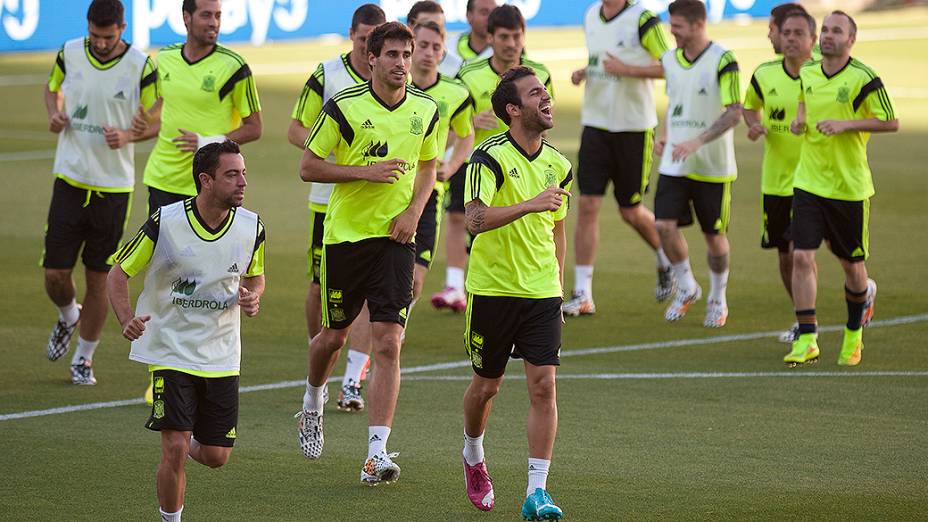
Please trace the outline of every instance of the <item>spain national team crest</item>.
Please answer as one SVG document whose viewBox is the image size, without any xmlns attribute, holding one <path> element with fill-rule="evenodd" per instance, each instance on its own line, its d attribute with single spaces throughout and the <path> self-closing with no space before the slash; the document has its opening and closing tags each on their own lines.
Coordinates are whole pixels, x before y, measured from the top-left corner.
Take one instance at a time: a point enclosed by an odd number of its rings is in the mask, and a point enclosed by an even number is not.
<svg viewBox="0 0 928 522">
<path fill-rule="evenodd" d="M 545 177 L 545 183 L 546 187 L 552 187 L 557 185 L 557 179 L 556 174 L 552 169 L 548 169 L 544 171 Z"/>
<path fill-rule="evenodd" d="M 444 100 L 440 100 L 438 103 L 439 116 L 444 117 L 448 114 L 449 108 L 449 107 L 448 103 Z"/>
<path fill-rule="evenodd" d="M 837 96 L 836 97 L 836 101 L 840 103 L 847 103 L 849 100 L 849 96 L 850 92 L 848 87 L 846 86 L 841 86 L 838 90 Z"/>
<path fill-rule="evenodd" d="M 344 322 L 347 318 L 345 313 L 342 308 L 337 308 L 333 307 L 329 309 L 329 315 L 332 321 L 339 322 Z"/>
<path fill-rule="evenodd" d="M 160 419 L 164 417 L 165 413 L 165 408 L 164 401 L 158 400 L 153 403 L 153 412 L 152 416 L 156 419 Z"/>
<path fill-rule="evenodd" d="M 413 135 L 421 135 L 423 132 L 423 122 L 421 117 L 417 115 L 413 115 L 410 119 L 410 128 L 409 132 Z"/>
<path fill-rule="evenodd" d="M 207 75 L 203 77 L 201 87 L 202 91 L 211 92 L 215 91 L 215 84 L 216 80 L 215 76 L 211 75 Z"/>
</svg>

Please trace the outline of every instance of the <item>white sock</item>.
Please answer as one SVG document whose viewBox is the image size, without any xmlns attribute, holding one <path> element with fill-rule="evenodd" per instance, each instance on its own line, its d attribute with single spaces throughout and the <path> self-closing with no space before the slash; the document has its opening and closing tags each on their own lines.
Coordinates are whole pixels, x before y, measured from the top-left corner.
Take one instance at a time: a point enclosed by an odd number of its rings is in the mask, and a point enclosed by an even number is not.
<svg viewBox="0 0 928 522">
<path fill-rule="evenodd" d="M 59 308 L 59 319 L 69 326 L 75 324 L 78 320 L 80 316 L 80 310 L 77 305 L 76 300 L 72 298 L 72 301 L 68 304 Z"/>
<path fill-rule="evenodd" d="M 588 297 L 592 297 L 592 282 L 594 266 L 592 265 L 575 265 L 575 271 L 574 294 L 582 294 Z"/>
<path fill-rule="evenodd" d="M 679 263 L 672 265 L 673 272 L 679 289 L 688 293 L 694 289 L 697 285 L 691 270 L 689 259 L 685 259 Z"/>
<path fill-rule="evenodd" d="M 484 433 L 477 437 L 470 437 L 465 431 L 464 438 L 464 442 L 463 457 L 469 466 L 473 466 L 485 460 L 485 455 L 483 445 Z"/>
<path fill-rule="evenodd" d="M 446 287 L 453 288 L 459 290 L 463 290 L 464 286 L 464 269 L 450 266 L 446 270 Z"/>
<path fill-rule="evenodd" d="M 305 411 L 322 413 L 324 405 L 323 396 L 325 385 L 317 387 L 311 385 L 307 380 L 303 401 L 303 408 Z"/>
<path fill-rule="evenodd" d="M 551 460 L 528 458 L 528 484 L 526 496 L 532 495 L 538 487 L 539 488 L 546 490 L 546 482 Z"/>
<path fill-rule="evenodd" d="M 724 305 L 727 305 L 726 292 L 729 273 L 729 270 L 719 273 L 709 270 L 711 286 L 708 301 L 717 301 Z"/>
<path fill-rule="evenodd" d="M 672 264 L 669 259 L 664 252 L 663 248 L 660 247 L 655 250 L 656 255 L 658 267 L 663 270 L 670 268 Z"/>
<path fill-rule="evenodd" d="M 100 341 L 88 341 L 79 336 L 76 348 L 71 360 L 71 364 L 74 365 L 79 363 L 81 358 L 88 362 L 92 362 L 93 357 L 95 350 L 99 344 Z"/>
<path fill-rule="evenodd" d="M 183 510 L 183 506 L 181 506 L 179 510 L 175 512 L 171 513 L 166 511 L 159 507 L 159 510 L 161 517 L 162 522 L 181 522 L 181 514 Z"/>
<path fill-rule="evenodd" d="M 361 375 L 365 366 L 369 360 L 370 356 L 362 352 L 349 349 L 345 374 L 342 383 L 343 386 L 358 386 L 361 381 Z"/>
<path fill-rule="evenodd" d="M 386 444 L 392 429 L 386 426 L 369 426 L 369 438 L 368 459 L 379 453 L 386 452 Z"/>
</svg>

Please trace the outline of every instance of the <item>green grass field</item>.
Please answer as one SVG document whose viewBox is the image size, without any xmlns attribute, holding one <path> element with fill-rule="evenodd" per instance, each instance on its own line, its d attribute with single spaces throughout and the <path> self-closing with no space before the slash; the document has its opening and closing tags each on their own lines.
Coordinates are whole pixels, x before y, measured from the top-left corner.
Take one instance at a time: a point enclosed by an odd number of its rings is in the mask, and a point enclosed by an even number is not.
<svg viewBox="0 0 928 522">
<path fill-rule="evenodd" d="M 786 371 L 775 333 L 792 323 L 792 308 L 779 282 L 775 254 L 760 250 L 759 145 L 747 142 L 743 125 L 735 131 L 741 177 L 734 187 L 729 325 L 720 332 L 702 328 L 702 302 L 680 324 L 666 324 L 653 297 L 653 255 L 619 219 L 613 202 L 605 204 L 595 283 L 598 315 L 567 322 L 559 387 L 560 428 L 548 487 L 570 520 L 712 519 L 925 520 L 928 503 L 928 299 L 923 288 L 928 254 L 924 200 L 928 190 L 928 90 L 925 86 L 928 9 L 861 16 L 860 39 L 853 54 L 879 71 L 895 102 L 903 131 L 871 139 L 870 158 L 877 186 L 872 209 L 872 258 L 867 264 L 880 289 L 875 328 L 867 330 L 863 364 L 851 370 L 835 366 L 840 338 L 837 327 L 821 334 L 822 361 L 815 367 Z M 230 463 L 219 471 L 188 465 L 186 520 L 516 520 L 525 485 L 527 393 L 515 363 L 496 403 L 485 441 L 498 504 L 490 514 L 477 512 L 465 498 L 461 473 L 461 398 L 470 374 L 462 346 L 463 316 L 432 311 L 425 302 L 415 309 L 403 354 L 403 367 L 421 370 L 405 378 L 389 449 L 401 452 L 402 479 L 394 486 L 368 489 L 357 482 L 364 451 L 366 416 L 330 412 L 326 418 L 327 446 L 322 460 L 309 462 L 299 454 L 293 418 L 303 391 L 290 383 L 304 379 L 306 334 L 303 316 L 307 187 L 297 177 L 300 152 L 285 140 L 289 114 L 304 81 L 317 62 L 345 48 L 343 43 L 327 41 L 238 48 L 256 72 L 265 121 L 264 138 L 245 147 L 250 183 L 245 204 L 261 214 L 268 228 L 267 288 L 260 317 L 244 321 L 243 388 L 280 382 L 284 385 L 242 394 L 238 443 Z M 5 473 L 0 485 L 0 520 L 155 520 L 157 510 L 154 475 L 160 452 L 158 436 L 142 428 L 149 411 L 141 403 L 11 420 L 6 414 L 140 397 L 146 382 L 145 367 L 127 360 L 128 346 L 111 318 L 95 360 L 97 387 L 72 387 L 65 358 L 52 365 L 43 350 L 56 313 L 44 292 L 39 259 L 52 182 L 50 171 L 56 137 L 48 133 L 40 87 L 54 59 L 51 53 L 0 56 L 0 180 L 0 233 L 4 296 L 0 309 L 0 458 Z M 586 61 L 579 29 L 532 30 L 527 44 L 534 58 L 547 63 L 555 77 L 558 113 L 552 142 L 574 161 L 578 145 L 581 90 L 569 85 L 569 72 Z M 771 56 L 764 22 L 749 25 L 723 24 L 710 28 L 713 38 L 737 52 L 745 86 L 754 67 Z M 821 252 L 818 315 L 823 326 L 840 326 L 846 319 L 838 262 Z M 690 230 L 693 266 L 702 285 L 708 284 L 703 241 Z M 129 231 L 143 222 L 146 195 L 139 180 Z M 445 271 L 442 255 L 426 283 L 426 295 L 440 288 Z M 148 145 L 136 156 L 140 180 Z M 419 367 L 450 362 L 443 370 Z"/>
</svg>

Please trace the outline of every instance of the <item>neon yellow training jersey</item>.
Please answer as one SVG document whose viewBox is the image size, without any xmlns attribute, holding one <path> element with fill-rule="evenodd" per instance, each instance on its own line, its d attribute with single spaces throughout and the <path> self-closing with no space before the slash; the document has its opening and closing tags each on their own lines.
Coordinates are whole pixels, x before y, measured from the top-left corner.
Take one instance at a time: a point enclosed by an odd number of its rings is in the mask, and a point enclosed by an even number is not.
<svg viewBox="0 0 928 522">
<path fill-rule="evenodd" d="M 764 141 L 764 155 L 762 168 L 761 189 L 763 194 L 782 196 L 791 196 L 793 192 L 793 177 L 799 158 L 803 139 L 791 133 L 790 124 L 796 117 L 799 102 L 800 88 L 799 76 L 792 77 L 786 69 L 784 59 L 781 58 L 759 65 L 753 74 L 746 92 L 744 107 L 750 110 L 758 110 L 762 112 L 762 124 L 767 131 Z"/>
<path fill-rule="evenodd" d="M 374 183 L 362 180 L 336 183 L 329 204 L 324 224 L 324 244 L 355 242 L 372 237 L 389 237 L 389 229 L 394 218 L 408 208 L 412 199 L 418 162 L 434 160 L 439 154 L 437 147 L 438 105 L 431 97 L 413 86 L 406 86 L 406 95 L 397 105 L 389 106 L 374 93 L 369 82 L 344 89 L 327 102 L 310 132 L 305 147 L 320 158 L 326 158 L 334 151 L 336 164 L 348 166 L 364 166 L 392 159 L 402 159 L 406 164 L 406 171 L 396 183 Z"/>
<path fill-rule="evenodd" d="M 867 144 L 870 134 L 866 132 L 847 132 L 830 136 L 823 135 L 817 128 L 818 122 L 826 120 L 856 120 L 874 118 L 884 121 L 896 120 L 893 104 L 881 80 L 874 70 L 851 57 L 843 68 L 831 76 L 825 74 L 820 61 L 808 62 L 800 70 L 801 87 L 800 100 L 805 106 L 807 128 L 803 138 L 802 150 L 794 181 L 795 187 L 826 198 L 850 201 L 861 201 L 875 194 L 867 156 Z"/>
<path fill-rule="evenodd" d="M 144 172 L 144 184 L 168 192 L 193 196 L 196 192 L 192 172 L 192 153 L 179 150 L 171 140 L 180 135 L 179 128 L 206 136 L 223 135 L 239 127 L 242 119 L 261 110 L 255 83 L 250 68 L 240 55 L 218 44 L 211 53 L 195 62 L 188 62 L 182 53 L 184 44 L 176 44 L 160 50 L 157 57 L 159 71 L 158 90 L 163 102 L 160 131 Z"/>
<path fill-rule="evenodd" d="M 507 225 L 478 234 L 473 240 L 466 284 L 467 291 L 476 295 L 530 298 L 562 297 L 559 268 L 556 256 L 553 229 L 556 222 L 565 219 L 568 209 L 568 201 L 566 195 L 560 208 L 553 212 L 530 213 Z M 473 153 L 469 161 L 465 185 L 465 204 L 477 199 L 489 207 L 499 207 L 515 205 L 533 198 L 548 187 L 557 186 L 569 191 L 573 178 L 570 162 L 556 149 L 545 141 L 535 154 L 527 154 L 507 132 L 484 141 Z"/>
<path fill-rule="evenodd" d="M 439 110 L 439 119 L 436 140 L 440 157 L 444 154 L 449 136 L 449 131 L 453 131 L 456 136 L 463 138 L 474 133 L 472 122 L 473 114 L 473 101 L 466 87 L 460 81 L 439 74 L 437 81 L 429 86 L 423 86 L 413 85 L 433 98 L 437 102 Z M 436 183 L 435 190 L 441 195 L 445 193 L 445 183 Z"/>
<path fill-rule="evenodd" d="M 470 92 L 475 104 L 474 113 L 480 113 L 488 110 L 492 112 L 491 96 L 500 80 L 500 76 L 504 71 L 496 71 L 491 64 L 491 58 L 487 58 L 472 63 L 464 67 L 458 75 Z M 534 70 L 539 80 L 546 88 L 550 96 L 554 99 L 554 92 L 550 72 L 543 64 L 521 57 L 520 64 Z M 475 143 L 479 144 L 489 137 L 507 131 L 508 127 L 497 117 L 497 127 L 488 130 L 476 129 L 475 134 Z"/>
</svg>

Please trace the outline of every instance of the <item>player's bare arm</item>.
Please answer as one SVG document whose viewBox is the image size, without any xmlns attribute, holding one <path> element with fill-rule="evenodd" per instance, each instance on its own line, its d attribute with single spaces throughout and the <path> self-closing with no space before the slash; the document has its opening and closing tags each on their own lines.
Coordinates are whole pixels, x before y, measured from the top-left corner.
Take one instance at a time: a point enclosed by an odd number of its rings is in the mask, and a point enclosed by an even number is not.
<svg viewBox="0 0 928 522">
<path fill-rule="evenodd" d="M 581 84 L 586 79 L 587 73 L 587 68 L 585 67 L 573 71 L 571 75 L 571 83 L 576 86 Z"/>
<path fill-rule="evenodd" d="M 683 161 L 697 150 L 703 145 L 716 139 L 727 131 L 735 126 L 741 118 L 742 106 L 739 102 L 727 106 L 725 111 L 720 116 L 708 129 L 695 138 L 678 144 L 674 144 L 672 157 L 674 161 Z"/>
<path fill-rule="evenodd" d="M 249 317 L 253 317 L 258 314 L 260 306 L 260 299 L 265 289 L 265 277 L 263 274 L 257 276 L 244 278 L 239 289 L 239 304 L 243 312 Z"/>
<path fill-rule="evenodd" d="M 791 132 L 796 135 L 800 135 L 805 133 L 806 129 L 806 115 L 805 106 L 804 102 L 799 102 L 797 109 L 797 115 L 795 119 L 791 122 L 790 127 Z"/>
<path fill-rule="evenodd" d="M 899 123 L 898 119 L 885 121 L 877 118 L 870 118 L 859 120 L 824 120 L 820 121 L 816 124 L 816 128 L 823 134 L 829 136 L 847 132 L 859 132 L 880 133 L 897 132 L 899 128 Z"/>
<path fill-rule="evenodd" d="M 635 66 L 626 63 L 610 53 L 607 53 L 607 57 L 603 61 L 603 69 L 609 74 L 620 77 L 623 76 L 627 77 L 659 79 L 664 77 L 663 68 L 659 61 L 646 66 Z"/>
<path fill-rule="evenodd" d="M 405 172 L 406 162 L 397 158 L 364 166 L 352 166 L 338 165 L 329 162 L 310 151 L 306 150 L 301 161 L 300 176 L 303 181 L 308 182 L 340 183 L 363 180 L 378 183 L 395 183 Z"/>
<path fill-rule="evenodd" d="M 128 276 L 117 262 L 112 268 L 107 276 L 106 285 L 107 295 L 116 316 L 122 328 L 122 334 L 128 340 L 133 341 L 142 336 L 145 330 L 145 323 L 151 319 L 150 315 L 136 316 L 129 300 L 129 293 Z"/>
<path fill-rule="evenodd" d="M 758 110 L 743 109 L 743 118 L 745 123 L 748 128 L 748 137 L 751 141 L 755 141 L 762 136 L 767 135 L 767 129 L 762 125 L 760 111 Z"/>
<path fill-rule="evenodd" d="M 474 235 L 507 225 L 521 218 L 530 213 L 552 211 L 558 210 L 563 203 L 563 196 L 570 196 L 569 192 L 559 187 L 549 187 L 531 199 L 515 205 L 495 207 L 489 207 L 479 199 L 475 199 L 465 205 L 465 223 L 469 232 Z"/>
<path fill-rule="evenodd" d="M 258 140 L 261 136 L 263 131 L 263 125 L 261 112 L 254 112 L 247 117 L 243 118 L 241 126 L 227 134 L 227 138 L 241 145 L 250 142 Z"/>
<path fill-rule="evenodd" d="M 404 244 L 412 241 L 415 235 L 422 212 L 434 188 L 436 177 L 436 158 L 428 161 L 420 161 L 418 164 L 412 200 L 406 210 L 399 214 L 392 222 L 389 231 L 391 240 Z"/>
<path fill-rule="evenodd" d="M 66 113 L 61 110 L 62 104 L 62 100 L 58 92 L 51 92 L 46 84 L 44 92 L 44 100 L 48 115 L 49 127 L 50 132 L 59 133 L 67 126 L 70 120 Z"/>
<path fill-rule="evenodd" d="M 452 133 L 454 140 L 454 146 L 451 158 L 437 169 L 436 174 L 436 181 L 444 182 L 451 178 L 463 164 L 473 149 L 475 138 L 474 132 L 464 137 L 457 136 Z"/>
<path fill-rule="evenodd" d="M 288 141 L 295 146 L 301 149 L 305 148 L 305 142 L 308 137 L 310 129 L 305 127 L 300 120 L 295 119 L 291 119 L 287 134 Z"/>
<path fill-rule="evenodd" d="M 150 139 L 158 135 L 161 123 L 160 119 L 163 102 L 163 98 L 159 98 L 149 110 L 145 111 L 141 106 L 133 117 L 131 131 L 133 142 L 144 141 Z"/>
</svg>

